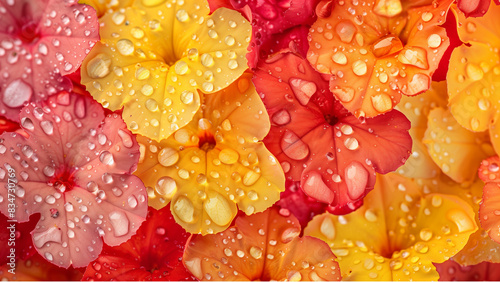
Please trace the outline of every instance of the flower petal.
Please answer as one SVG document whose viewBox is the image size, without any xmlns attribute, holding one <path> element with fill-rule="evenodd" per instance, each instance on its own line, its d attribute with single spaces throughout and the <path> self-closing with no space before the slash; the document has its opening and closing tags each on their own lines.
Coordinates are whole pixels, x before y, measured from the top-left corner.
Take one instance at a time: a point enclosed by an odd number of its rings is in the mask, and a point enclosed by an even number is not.
<svg viewBox="0 0 500 282">
<path fill-rule="evenodd" d="M 123 116 L 131 130 L 158 141 L 169 137 L 173 132 L 189 123 L 200 106 L 199 90 L 205 93 L 212 93 L 226 87 L 242 74 L 246 67 L 245 55 L 250 33 L 250 24 L 237 12 L 222 8 L 209 15 L 208 5 L 189 0 L 180 5 L 170 2 L 158 6 L 153 3 L 136 0 L 132 5 L 124 10 L 106 14 L 101 19 L 104 24 L 101 30 L 101 42 L 94 47 L 83 63 L 82 72 L 82 83 L 86 85 L 93 97 L 106 107 L 115 110 L 124 106 Z"/>
<path fill-rule="evenodd" d="M 250 80 L 249 72 L 219 93 L 203 96 L 203 106 L 187 126 L 177 131 L 169 138 L 159 143 L 139 136 L 139 142 L 143 151 L 136 174 L 141 178 L 149 189 L 150 204 L 156 208 L 163 207 L 172 200 L 171 210 L 175 220 L 189 232 L 206 234 L 219 232 L 225 230 L 236 215 L 238 209 L 248 214 L 265 210 L 279 199 L 279 194 L 284 188 L 284 176 L 281 168 L 275 158 L 265 147 L 261 141 L 269 129 L 268 115 Z"/>
<path fill-rule="evenodd" d="M 301 181 L 301 187 L 307 195 L 321 202 L 330 204 L 332 213 L 341 214 L 354 210 L 362 204 L 361 200 L 368 191 L 372 189 L 375 180 L 374 171 L 385 173 L 392 171 L 404 163 L 410 153 L 411 141 L 407 131 L 411 125 L 402 114 L 396 111 L 362 122 L 347 112 L 333 97 L 322 74 L 315 71 L 307 61 L 292 53 L 282 53 L 260 64 L 254 78 L 257 90 L 261 93 L 272 122 L 271 133 L 263 140 L 270 151 L 276 155 L 289 179 L 295 181 Z M 384 153 L 391 151 L 391 155 Z"/>
<path fill-rule="evenodd" d="M 428 118 L 428 127 L 422 142 L 427 146 L 430 156 L 443 172 L 457 182 L 472 182 L 476 176 L 476 172 L 480 164 L 483 159 L 494 154 L 493 148 L 490 146 L 489 137 L 486 133 L 474 133 L 460 126 L 449 111 L 442 108 L 436 108 L 430 111 Z"/>
<path fill-rule="evenodd" d="M 379 175 L 375 189 L 367 197 L 363 206 L 351 214 L 340 217 L 328 214 L 316 216 L 305 229 L 304 233 L 321 239 L 328 243 L 337 257 L 345 279 L 366 280 L 405 280 L 409 279 L 426 280 L 434 280 L 439 277 L 431 262 L 442 262 L 456 253 L 464 246 L 468 238 L 477 228 L 473 220 L 474 212 L 464 201 L 455 196 L 440 194 L 434 194 L 422 195 L 418 187 L 412 180 L 404 178 L 393 173 L 385 176 Z"/>
<path fill-rule="evenodd" d="M 181 260 L 185 244 L 188 238 L 188 234 L 178 225 L 175 222 L 173 217 L 170 212 L 170 207 L 168 206 L 160 210 L 149 208 L 147 218 L 145 222 L 129 240 L 119 246 L 114 247 L 104 246 L 103 252 L 99 255 L 98 259 L 88 265 L 82 280 L 92 280 L 109 281 L 110 279 L 121 280 L 195 280 L 184 267 Z"/>
<path fill-rule="evenodd" d="M 438 174 L 439 168 L 434 162 L 430 156 L 426 147 L 422 141 L 428 125 L 428 115 L 431 110 L 436 107 L 447 107 L 447 101 L 446 82 L 441 82 L 437 83 L 432 83 L 430 89 L 417 97 L 402 96 L 400 103 L 395 107 L 400 111 L 409 119 L 412 125 L 409 132 L 413 142 L 412 153 L 404 165 L 398 169 L 398 173 L 406 177 L 413 178 L 432 178 Z"/>
<path fill-rule="evenodd" d="M 95 11 L 88 6 L 78 4 L 74 1 L 63 1 L 53 0 L 34 3 L 28 0 L 0 3 L 2 19 L 0 29 L 0 40 L 2 44 L 0 59 L 0 113 L 9 119 L 19 121 L 18 113 L 25 102 L 45 100 L 48 96 L 62 90 L 71 90 L 71 83 L 62 76 L 70 73 L 78 69 L 85 56 L 98 39 L 98 25 Z"/>
<path fill-rule="evenodd" d="M 490 5 L 491 0 L 473 0 L 469 1 L 459 0 L 457 2 L 457 7 L 464 13 L 466 17 L 480 17 L 484 15 L 487 11 Z"/>
<path fill-rule="evenodd" d="M 445 20 L 447 12 L 452 1 L 439 1 L 438 6 L 430 5 L 413 7 L 408 4 L 403 7 L 399 0 L 392 7 L 385 1 L 370 1 L 364 5 L 357 5 L 357 2 L 343 2 L 336 7 L 328 17 L 317 19 L 310 31 L 310 47 L 307 58 L 317 70 L 323 73 L 331 74 L 330 89 L 346 108 L 357 117 L 373 117 L 389 111 L 399 102 L 401 94 L 410 95 L 420 94 L 429 88 L 432 74 L 436 69 L 442 56 L 449 45 L 445 30 L 438 26 Z"/>
<path fill-rule="evenodd" d="M 500 280 L 500 273 L 498 270 L 498 264 L 491 263 L 487 262 L 482 262 L 476 265 L 462 266 L 456 262 L 451 259 L 443 263 L 435 264 L 436 268 L 439 273 L 439 281 L 496 281 Z"/>
<path fill-rule="evenodd" d="M 203 236 L 194 235 L 189 239 L 183 259 L 185 266 L 200 280 L 220 279 L 235 280 L 294 280 L 340 280 L 339 269 L 335 257 L 324 242 L 310 237 L 298 237 L 301 228 L 296 218 L 292 216 L 284 216 L 279 213 L 277 208 L 272 208 L 263 212 L 248 216 L 238 217 L 232 227 L 220 234 Z"/>
</svg>

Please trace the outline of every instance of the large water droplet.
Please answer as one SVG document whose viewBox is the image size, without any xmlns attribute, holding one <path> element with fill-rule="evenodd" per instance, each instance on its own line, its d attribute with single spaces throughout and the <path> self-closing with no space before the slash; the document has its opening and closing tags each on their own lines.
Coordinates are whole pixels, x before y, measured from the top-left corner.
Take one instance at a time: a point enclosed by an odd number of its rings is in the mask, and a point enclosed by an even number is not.
<svg viewBox="0 0 500 282">
<path fill-rule="evenodd" d="M 325 216 L 320 226 L 320 232 L 324 235 L 325 235 L 327 239 L 332 240 L 335 238 L 335 233 L 336 235 L 335 228 L 333 222 L 329 216 Z"/>
<path fill-rule="evenodd" d="M 220 226 L 224 226 L 231 222 L 233 216 L 230 204 L 221 194 L 214 192 L 209 193 L 208 199 L 204 203 L 204 208 L 206 212 L 212 221 L 216 224 Z"/>
<path fill-rule="evenodd" d="M 20 79 L 16 79 L 8 84 L 4 90 L 2 99 L 4 104 L 9 107 L 14 108 L 22 106 L 26 102 L 30 100 L 33 93 L 32 87 Z"/>
<path fill-rule="evenodd" d="M 87 73 L 90 78 L 102 78 L 108 75 L 110 72 L 111 59 L 107 55 L 103 54 L 99 54 L 96 56 L 87 63 Z"/>
<path fill-rule="evenodd" d="M 307 173 L 308 175 L 307 179 L 303 183 L 302 188 L 307 195 L 319 201 L 327 203 L 331 203 L 334 199 L 334 194 L 325 183 L 322 178 L 321 174 L 316 171 L 311 171 Z"/>
<path fill-rule="evenodd" d="M 116 44 L 116 46 L 118 50 L 122 55 L 126 56 L 130 55 L 135 51 L 133 42 L 128 39 L 120 39 Z"/>
<path fill-rule="evenodd" d="M 364 194 L 366 186 L 368 182 L 369 175 L 367 170 L 363 166 L 363 165 L 356 161 L 353 161 L 346 167 L 345 172 L 345 179 L 348 190 L 348 194 L 351 199 L 355 200 L 359 198 L 360 196 Z"/>
<path fill-rule="evenodd" d="M 304 159 L 308 156 L 309 152 L 309 148 L 307 144 L 300 139 L 294 132 L 287 130 L 283 135 L 281 142 L 281 148 L 286 155 L 292 159 L 296 160 L 300 160 Z"/>
<path fill-rule="evenodd" d="M 46 120 L 40 122 L 40 125 L 44 133 L 48 135 L 52 135 L 54 130 L 53 122 Z"/>
<path fill-rule="evenodd" d="M 291 88 L 297 99 L 301 104 L 305 106 L 309 101 L 312 95 L 316 94 L 317 87 L 315 83 L 297 78 L 291 78 L 290 81 Z"/>
<path fill-rule="evenodd" d="M 114 159 L 112 153 L 108 151 L 104 151 L 100 154 L 99 158 L 102 164 L 103 163 L 105 165 L 113 165 L 114 163 Z"/>
<path fill-rule="evenodd" d="M 129 220 L 126 215 L 123 211 L 112 211 L 108 216 L 113 229 L 114 236 L 118 237 L 126 235 L 129 231 Z"/>
<path fill-rule="evenodd" d="M 190 223 L 194 221 L 194 207 L 192 203 L 188 198 L 184 196 L 180 196 L 175 202 L 173 206 L 173 210 L 176 215 L 183 221 L 187 223 Z"/>
</svg>

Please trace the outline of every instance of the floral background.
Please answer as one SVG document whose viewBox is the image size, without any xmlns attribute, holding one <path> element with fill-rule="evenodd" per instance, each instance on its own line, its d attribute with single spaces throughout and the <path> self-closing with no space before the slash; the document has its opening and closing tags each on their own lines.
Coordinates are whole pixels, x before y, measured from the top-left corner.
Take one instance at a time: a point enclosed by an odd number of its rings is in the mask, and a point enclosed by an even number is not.
<svg viewBox="0 0 500 282">
<path fill-rule="evenodd" d="M 0 242 L 0 279 L 5 280 L 362 280 L 500 280 L 500 157 L 500 125 L 500 2 L 483 0 L 131 0 L 0 0 Z"/>
</svg>

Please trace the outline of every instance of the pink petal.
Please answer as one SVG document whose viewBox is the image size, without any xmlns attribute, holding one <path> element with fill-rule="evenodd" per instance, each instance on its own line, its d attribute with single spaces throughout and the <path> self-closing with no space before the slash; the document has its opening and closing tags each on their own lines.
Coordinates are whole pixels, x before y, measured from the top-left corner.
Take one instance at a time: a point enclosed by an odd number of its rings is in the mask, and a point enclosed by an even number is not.
<svg viewBox="0 0 500 282">
<path fill-rule="evenodd" d="M 75 71 L 80 65 L 84 57 L 99 38 L 98 33 L 98 25 L 95 10 L 85 5 L 76 4 L 76 1 L 63 1 L 59 0 L 37 1 L 22 0 L 0 2 L 0 40 L 2 44 L 0 48 L 0 114 L 14 121 L 19 121 L 18 112 L 25 102 L 44 100 L 50 95 L 62 90 L 71 90 L 71 84 L 69 80 L 61 76 Z"/>
</svg>

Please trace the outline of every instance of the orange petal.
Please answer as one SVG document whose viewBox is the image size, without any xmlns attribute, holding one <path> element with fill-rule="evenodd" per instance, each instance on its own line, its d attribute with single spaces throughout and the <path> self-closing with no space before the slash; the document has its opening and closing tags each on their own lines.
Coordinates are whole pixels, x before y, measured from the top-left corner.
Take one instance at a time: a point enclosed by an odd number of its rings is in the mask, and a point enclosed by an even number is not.
<svg viewBox="0 0 500 282">
<path fill-rule="evenodd" d="M 276 159 L 265 147 L 261 141 L 270 129 L 270 123 L 264 106 L 250 80 L 251 74 L 247 73 L 220 93 L 204 96 L 202 108 L 188 125 L 178 130 L 169 138 L 160 142 L 153 141 L 143 137 L 137 138 L 141 148 L 141 157 L 136 173 L 149 189 L 149 204 L 157 209 L 163 207 L 172 200 L 171 209 L 176 221 L 189 232 L 206 234 L 220 232 L 227 228 L 237 213 L 238 209 L 248 214 L 264 211 L 279 199 L 279 193 L 284 190 L 284 174 Z"/>
<path fill-rule="evenodd" d="M 438 26 L 445 20 L 447 12 L 452 1 L 439 1 L 439 6 L 403 7 L 399 1 L 371 1 L 362 5 L 350 1 L 340 2 L 328 18 L 319 18 L 310 29 L 310 47 L 307 58 L 319 72 L 331 74 L 330 89 L 348 110 L 358 116 L 372 117 L 389 111 L 399 102 L 401 94 L 414 95 L 422 93 L 430 87 L 431 77 L 438 66 L 440 60 L 449 44 L 445 29 Z M 415 2 L 414 6 L 421 4 Z"/>
<path fill-rule="evenodd" d="M 298 237 L 301 229 L 298 220 L 292 215 L 283 215 L 278 212 L 278 208 L 271 208 L 262 213 L 249 216 L 238 217 L 232 227 L 220 234 L 203 236 L 193 234 L 186 246 L 183 261 L 186 267 L 200 280 L 222 279 L 229 280 L 284 280 L 297 281 L 340 280 L 339 266 L 335 261 L 335 257 L 324 241 L 306 236 L 302 238 Z"/>
<path fill-rule="evenodd" d="M 474 213 L 472 209 L 467 203 L 455 196 L 440 194 L 423 195 L 416 183 L 409 179 L 393 174 L 383 176 L 379 175 L 375 189 L 366 197 L 365 204 L 355 212 L 342 217 L 326 214 L 315 217 L 306 228 L 304 233 L 321 239 L 328 243 L 337 257 L 345 280 L 406 280 L 410 279 L 425 280 L 437 280 L 438 276 L 432 263 L 444 261 L 459 251 L 465 244 L 468 238 L 477 228 L 473 219 Z"/>
</svg>

